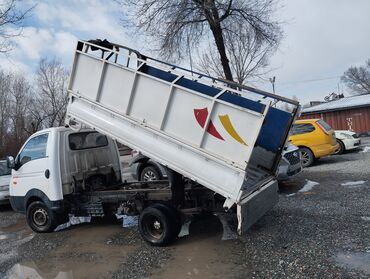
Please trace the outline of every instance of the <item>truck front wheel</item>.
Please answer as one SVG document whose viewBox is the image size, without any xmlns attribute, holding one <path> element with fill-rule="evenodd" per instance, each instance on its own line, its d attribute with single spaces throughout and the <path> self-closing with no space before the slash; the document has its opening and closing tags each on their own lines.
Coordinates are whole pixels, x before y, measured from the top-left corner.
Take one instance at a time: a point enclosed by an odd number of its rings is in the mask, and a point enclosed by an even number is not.
<svg viewBox="0 0 370 279">
<path fill-rule="evenodd" d="M 41 233 L 50 232 L 54 230 L 56 228 L 57 224 L 57 217 L 55 213 L 46 206 L 43 202 L 39 201 L 34 201 L 28 206 L 26 214 L 27 222 L 31 229 L 36 232 Z"/>
</svg>

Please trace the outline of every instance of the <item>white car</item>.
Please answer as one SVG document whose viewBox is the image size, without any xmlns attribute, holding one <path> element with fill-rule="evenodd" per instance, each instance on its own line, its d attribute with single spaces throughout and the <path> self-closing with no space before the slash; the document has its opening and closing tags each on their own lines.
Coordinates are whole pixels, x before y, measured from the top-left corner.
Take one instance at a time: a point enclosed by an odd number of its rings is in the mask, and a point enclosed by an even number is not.
<svg viewBox="0 0 370 279">
<path fill-rule="evenodd" d="M 277 174 L 277 179 L 280 181 L 286 180 L 302 171 L 301 156 L 299 150 L 299 148 L 294 145 L 290 143 L 288 143 L 288 144 L 284 149 L 282 153 L 282 158 L 281 158 Z"/>
<path fill-rule="evenodd" d="M 11 169 L 8 168 L 6 160 L 1 160 L 0 163 L 0 204 L 5 204 L 9 203 L 9 184 L 11 176 Z"/>
<path fill-rule="evenodd" d="M 351 131 L 345 130 L 336 130 L 335 133 L 336 138 L 339 145 L 339 148 L 336 154 L 341 154 L 346 151 L 349 150 L 355 149 L 359 147 L 361 143 L 361 140 L 359 139 L 357 134 Z"/>
</svg>

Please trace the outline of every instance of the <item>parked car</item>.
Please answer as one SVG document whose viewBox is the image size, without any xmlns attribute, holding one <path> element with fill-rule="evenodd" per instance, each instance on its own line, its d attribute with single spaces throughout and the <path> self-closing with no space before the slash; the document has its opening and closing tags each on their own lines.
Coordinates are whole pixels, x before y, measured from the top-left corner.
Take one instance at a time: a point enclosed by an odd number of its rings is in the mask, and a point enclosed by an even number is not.
<svg viewBox="0 0 370 279">
<path fill-rule="evenodd" d="M 125 146 L 118 144 L 119 154 L 120 152 L 120 159 L 122 168 L 122 179 L 129 181 L 142 181 L 163 180 L 167 179 L 167 174 L 164 166 L 153 160 L 143 155 L 137 151 Z"/>
<path fill-rule="evenodd" d="M 293 125 L 290 131 L 289 141 L 298 147 L 300 151 L 301 155 L 302 166 L 305 167 L 311 166 L 314 162 L 316 160 L 322 157 L 330 155 L 335 153 L 339 149 L 339 145 L 336 140 L 334 132 L 330 125 L 321 119 L 306 119 L 302 120 L 297 120 Z"/>
<path fill-rule="evenodd" d="M 299 148 L 294 145 L 290 143 L 288 143 L 288 144 L 284 149 L 283 153 L 282 154 L 282 158 L 279 165 L 277 174 L 277 178 L 279 181 L 286 180 L 302 171 L 301 155 L 300 154 Z"/>
<path fill-rule="evenodd" d="M 165 180 L 167 179 L 167 174 L 164 166 L 157 162 L 141 154 L 136 151 L 133 152 L 133 157 L 129 164 L 131 166 L 132 174 L 135 180 L 142 181 Z"/>
<path fill-rule="evenodd" d="M 11 169 L 8 168 L 6 160 L 0 160 L 0 204 L 5 204 L 9 203 L 9 184 L 11 176 Z"/>
<path fill-rule="evenodd" d="M 129 149 L 120 147 L 121 162 L 123 167 L 123 177 L 129 181 L 132 180 L 142 181 L 165 180 L 167 179 L 167 175 L 166 168 L 159 163 L 145 156 L 134 150 Z M 289 143 L 284 149 L 282 154 L 282 158 L 278 169 L 277 176 L 278 180 L 286 180 L 302 171 L 302 167 L 299 150 L 295 145 Z"/>
<path fill-rule="evenodd" d="M 337 154 L 341 154 L 346 151 L 349 150 L 355 149 L 359 147 L 361 143 L 359 136 L 355 133 L 351 131 L 347 130 L 336 130 L 335 133 L 336 138 L 338 145 L 339 143 L 339 148 L 336 153 Z"/>
</svg>

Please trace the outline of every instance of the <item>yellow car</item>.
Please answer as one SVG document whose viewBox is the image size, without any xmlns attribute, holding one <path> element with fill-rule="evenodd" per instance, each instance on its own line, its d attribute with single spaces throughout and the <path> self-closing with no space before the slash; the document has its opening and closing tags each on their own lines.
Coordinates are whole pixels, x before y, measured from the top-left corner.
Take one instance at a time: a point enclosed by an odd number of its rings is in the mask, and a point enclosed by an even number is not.
<svg viewBox="0 0 370 279">
<path fill-rule="evenodd" d="M 305 167 L 311 166 L 316 159 L 333 154 L 340 148 L 336 140 L 334 132 L 332 128 L 326 122 L 321 119 L 305 119 L 303 120 L 297 120 L 293 125 L 290 132 L 289 141 L 293 144 L 299 147 L 301 154 L 302 166 Z"/>
</svg>

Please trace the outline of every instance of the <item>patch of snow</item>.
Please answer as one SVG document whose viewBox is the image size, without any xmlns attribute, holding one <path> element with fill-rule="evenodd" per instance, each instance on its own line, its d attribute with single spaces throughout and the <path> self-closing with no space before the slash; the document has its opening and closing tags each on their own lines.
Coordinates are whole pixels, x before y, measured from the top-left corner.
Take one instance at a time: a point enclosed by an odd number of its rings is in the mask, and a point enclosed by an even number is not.
<svg viewBox="0 0 370 279">
<path fill-rule="evenodd" d="M 304 187 L 297 192 L 303 193 L 301 192 L 307 192 L 313 189 L 314 186 L 319 185 L 319 183 L 314 181 L 306 180 L 306 184 L 303 186 Z"/>
<path fill-rule="evenodd" d="M 370 152 L 370 146 L 364 146 L 363 150 L 361 151 L 365 153 L 366 153 Z"/>
<path fill-rule="evenodd" d="M 87 223 L 91 222 L 91 217 L 76 216 L 70 215 L 69 217 L 69 221 L 67 223 L 61 224 L 53 231 L 59 231 L 67 228 L 73 225 L 75 225 L 83 223 Z"/>
<path fill-rule="evenodd" d="M 365 181 L 362 180 L 358 181 L 351 181 L 343 183 L 341 183 L 341 186 L 348 186 L 349 188 L 353 188 L 360 187 L 367 182 Z"/>
<path fill-rule="evenodd" d="M 139 215 L 129 216 L 131 215 L 123 215 L 123 222 L 122 226 L 125 228 L 129 228 L 138 226 L 139 219 Z"/>
<path fill-rule="evenodd" d="M 296 193 L 294 193 L 286 195 L 286 197 L 290 197 L 296 195 Z"/>
</svg>

